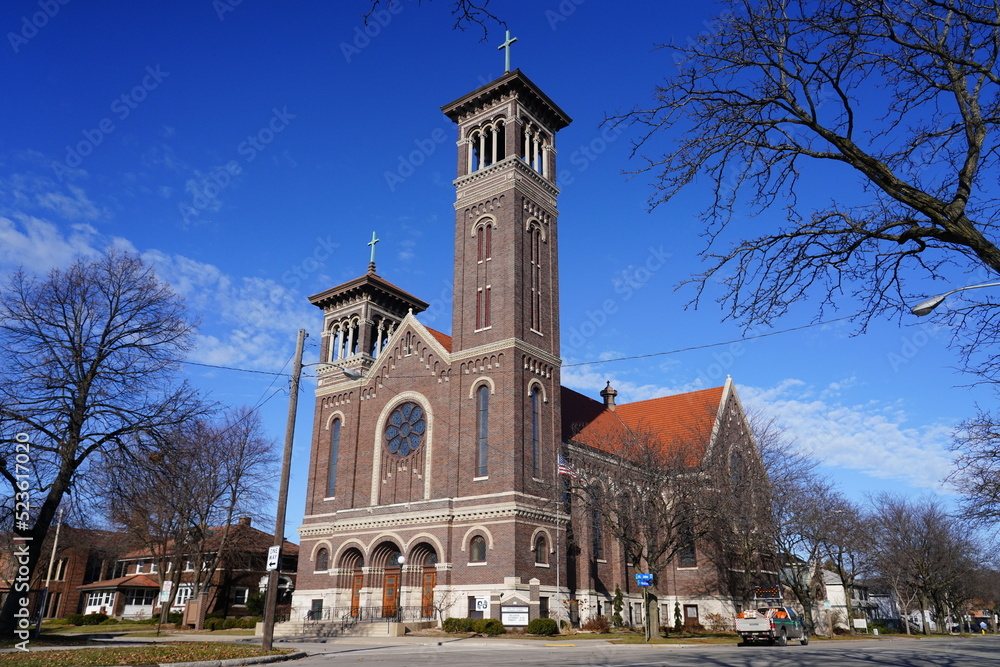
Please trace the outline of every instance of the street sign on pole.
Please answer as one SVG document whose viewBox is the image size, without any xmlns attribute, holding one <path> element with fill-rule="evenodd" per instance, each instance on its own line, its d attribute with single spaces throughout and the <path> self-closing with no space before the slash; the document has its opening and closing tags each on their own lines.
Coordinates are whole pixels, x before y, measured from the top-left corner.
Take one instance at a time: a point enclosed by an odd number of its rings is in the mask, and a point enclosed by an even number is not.
<svg viewBox="0 0 1000 667">
<path fill-rule="evenodd" d="M 268 551 L 266 571 L 278 570 L 278 562 L 280 550 L 280 546 L 270 546 Z"/>
<path fill-rule="evenodd" d="M 652 585 L 652 582 L 648 580 L 637 580 L 637 585 L 640 586 L 644 587 L 648 587 Z"/>
<path fill-rule="evenodd" d="M 650 573 L 635 573 L 635 577 L 637 581 L 653 581 L 654 575 Z"/>
</svg>

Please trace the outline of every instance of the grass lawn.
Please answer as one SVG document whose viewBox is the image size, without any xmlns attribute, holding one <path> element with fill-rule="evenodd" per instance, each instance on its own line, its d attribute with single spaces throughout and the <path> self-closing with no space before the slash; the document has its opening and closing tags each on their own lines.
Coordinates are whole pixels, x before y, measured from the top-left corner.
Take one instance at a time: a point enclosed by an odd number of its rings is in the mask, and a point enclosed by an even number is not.
<svg viewBox="0 0 1000 667">
<path fill-rule="evenodd" d="M 26 667 L 78 667 L 120 665 L 137 665 L 166 662 L 187 662 L 241 658 L 290 653 L 289 649 L 277 649 L 265 652 L 259 647 L 212 642 L 208 643 L 180 642 L 127 647 L 86 648 L 71 650 L 20 651 L 0 654 L 0 665 L 16 665 Z"/>
</svg>

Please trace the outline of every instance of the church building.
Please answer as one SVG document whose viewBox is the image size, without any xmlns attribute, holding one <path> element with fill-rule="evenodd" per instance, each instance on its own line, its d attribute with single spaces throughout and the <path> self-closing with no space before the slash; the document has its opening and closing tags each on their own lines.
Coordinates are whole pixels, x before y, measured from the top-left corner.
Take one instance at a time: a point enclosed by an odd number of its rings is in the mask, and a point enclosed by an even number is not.
<svg viewBox="0 0 1000 667">
<path fill-rule="evenodd" d="M 577 624 L 599 614 L 609 616 L 616 584 L 626 593 L 626 619 L 638 623 L 631 605 L 641 598 L 631 570 L 610 538 L 602 541 L 599 526 L 569 510 L 564 490 L 571 463 L 599 451 L 586 442 L 596 423 L 614 413 L 625 423 L 667 425 L 707 411 L 721 424 L 745 419 L 731 380 L 724 387 L 618 406 L 610 385 L 598 401 L 561 386 L 556 135 L 572 119 L 520 70 L 513 70 L 441 108 L 457 126 L 453 316 L 450 336 L 421 324 L 418 316 L 429 304 L 377 274 L 374 257 L 365 274 L 309 298 L 323 313 L 321 352 L 305 512 L 292 620 L 342 623 L 394 617 L 402 622 L 449 617 L 497 618 L 515 627 L 541 615 Z M 692 622 L 731 603 L 713 586 L 685 584 L 699 565 L 690 561 L 658 592 L 665 608 L 681 602 Z"/>
</svg>

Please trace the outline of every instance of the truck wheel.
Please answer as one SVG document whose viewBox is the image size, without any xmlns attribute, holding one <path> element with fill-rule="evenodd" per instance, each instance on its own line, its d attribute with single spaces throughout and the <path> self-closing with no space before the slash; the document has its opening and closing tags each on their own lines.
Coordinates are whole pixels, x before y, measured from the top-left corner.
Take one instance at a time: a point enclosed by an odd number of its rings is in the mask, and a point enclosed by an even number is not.
<svg viewBox="0 0 1000 667">
<path fill-rule="evenodd" d="M 775 643 L 778 646 L 787 646 L 787 637 L 786 633 L 783 628 Z"/>
<path fill-rule="evenodd" d="M 809 639 L 808 634 L 804 631 L 800 641 L 800 645 L 804 646 L 808 645 Z"/>
</svg>

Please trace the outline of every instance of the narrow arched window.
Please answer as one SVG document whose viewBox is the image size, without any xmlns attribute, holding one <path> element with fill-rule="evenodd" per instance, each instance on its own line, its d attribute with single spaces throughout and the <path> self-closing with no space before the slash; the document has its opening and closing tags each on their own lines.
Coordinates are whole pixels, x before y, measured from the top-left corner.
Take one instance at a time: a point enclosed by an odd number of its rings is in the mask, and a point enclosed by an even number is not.
<svg viewBox="0 0 1000 667">
<path fill-rule="evenodd" d="M 604 560 L 604 550 L 603 526 L 601 512 L 595 508 L 592 513 L 592 551 L 594 560 Z"/>
<path fill-rule="evenodd" d="M 325 548 L 321 548 L 317 554 L 315 571 L 327 571 L 329 568 L 329 551 Z"/>
<path fill-rule="evenodd" d="M 489 387 L 484 384 L 477 389 L 477 435 L 476 458 L 476 476 L 480 477 L 488 475 L 488 432 L 489 410 Z"/>
<path fill-rule="evenodd" d="M 335 496 L 336 486 L 336 479 L 337 465 L 339 453 L 339 443 L 341 427 L 341 419 L 335 419 L 331 426 L 330 457 L 329 456 L 328 478 L 327 497 L 331 497 Z"/>
<path fill-rule="evenodd" d="M 532 459 L 532 475 L 537 478 L 540 477 L 539 446 L 540 420 L 540 393 L 537 387 L 533 387 L 530 394 L 531 412 L 531 425 L 532 431 L 531 435 L 532 449 L 531 453 Z"/>
<path fill-rule="evenodd" d="M 534 546 L 535 556 L 535 564 L 548 564 L 548 546 L 546 538 L 544 535 L 537 535 Z"/>
<path fill-rule="evenodd" d="M 470 562 L 480 563 L 486 561 L 486 539 L 482 536 L 478 535 L 473 537 L 470 543 Z"/>
</svg>

